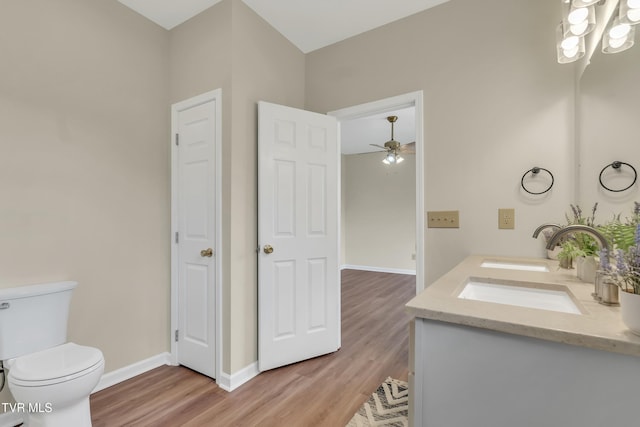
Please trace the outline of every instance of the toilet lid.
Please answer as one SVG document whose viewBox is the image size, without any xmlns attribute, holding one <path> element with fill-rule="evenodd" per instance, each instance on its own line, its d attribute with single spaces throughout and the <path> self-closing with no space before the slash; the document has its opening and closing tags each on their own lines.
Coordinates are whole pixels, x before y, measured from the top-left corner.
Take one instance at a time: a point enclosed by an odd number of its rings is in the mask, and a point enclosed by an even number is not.
<svg viewBox="0 0 640 427">
<path fill-rule="evenodd" d="M 82 376 L 77 374 L 84 374 L 84 371 L 89 371 L 104 361 L 102 353 L 99 349 L 79 345 L 72 343 L 67 343 L 62 345 L 27 355 L 14 359 L 9 372 L 10 377 L 21 382 L 39 382 L 70 377 Z"/>
</svg>

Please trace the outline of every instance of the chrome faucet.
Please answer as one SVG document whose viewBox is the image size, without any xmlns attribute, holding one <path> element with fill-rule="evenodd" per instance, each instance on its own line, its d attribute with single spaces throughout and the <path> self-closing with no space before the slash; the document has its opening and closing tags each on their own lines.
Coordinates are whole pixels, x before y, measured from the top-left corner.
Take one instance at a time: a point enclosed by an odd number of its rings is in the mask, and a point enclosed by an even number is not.
<svg viewBox="0 0 640 427">
<path fill-rule="evenodd" d="M 600 249 L 606 249 L 608 254 L 610 251 L 610 247 L 608 242 L 604 235 L 592 227 L 584 225 L 578 224 L 569 225 L 559 229 L 553 234 L 547 243 L 546 249 L 552 250 L 560 241 L 563 236 L 567 234 L 572 234 L 578 232 L 586 233 L 594 237 L 599 243 Z"/>
<path fill-rule="evenodd" d="M 539 235 L 544 229 L 549 228 L 559 229 L 563 228 L 559 225 L 554 223 L 545 223 L 547 224 L 543 224 L 536 228 L 534 232 L 532 237 L 537 239 Z"/>
<path fill-rule="evenodd" d="M 547 245 L 547 249 L 553 249 L 561 240 L 564 235 L 581 232 L 593 236 L 599 244 L 601 250 L 605 250 L 608 255 L 610 252 L 610 247 L 606 237 L 597 230 L 590 226 L 578 224 L 573 224 L 560 229 L 553 234 L 549 240 Z M 591 293 L 595 300 L 602 304 L 609 305 L 616 305 L 618 301 L 618 293 L 617 286 L 606 282 L 606 277 L 601 276 L 601 272 L 596 274 L 594 293 Z"/>
</svg>

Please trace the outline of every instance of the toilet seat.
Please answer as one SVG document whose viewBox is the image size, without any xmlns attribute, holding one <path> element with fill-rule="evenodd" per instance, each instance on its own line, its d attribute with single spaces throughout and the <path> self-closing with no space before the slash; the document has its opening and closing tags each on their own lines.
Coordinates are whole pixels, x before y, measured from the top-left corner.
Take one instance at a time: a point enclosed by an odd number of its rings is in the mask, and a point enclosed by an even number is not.
<svg viewBox="0 0 640 427">
<path fill-rule="evenodd" d="M 28 387 L 40 387 L 68 381 L 86 375 L 104 365 L 104 359 L 101 351 L 93 347 L 81 346 L 74 343 L 67 343 L 55 347 L 13 359 L 9 367 L 9 381 L 16 385 Z"/>
</svg>

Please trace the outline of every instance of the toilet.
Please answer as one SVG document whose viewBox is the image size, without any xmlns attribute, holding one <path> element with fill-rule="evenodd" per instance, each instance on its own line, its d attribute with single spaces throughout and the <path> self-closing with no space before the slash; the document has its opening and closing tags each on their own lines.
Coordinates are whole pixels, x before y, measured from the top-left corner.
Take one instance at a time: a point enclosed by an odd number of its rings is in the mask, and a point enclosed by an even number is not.
<svg viewBox="0 0 640 427">
<path fill-rule="evenodd" d="M 0 356 L 6 373 L 9 390 L 17 403 L 13 408 L 24 418 L 24 427 L 91 427 L 89 395 L 99 382 L 104 370 L 104 360 L 102 352 L 98 349 L 67 342 L 67 322 L 72 293 L 78 282 L 66 281 L 0 289 Z"/>
</svg>

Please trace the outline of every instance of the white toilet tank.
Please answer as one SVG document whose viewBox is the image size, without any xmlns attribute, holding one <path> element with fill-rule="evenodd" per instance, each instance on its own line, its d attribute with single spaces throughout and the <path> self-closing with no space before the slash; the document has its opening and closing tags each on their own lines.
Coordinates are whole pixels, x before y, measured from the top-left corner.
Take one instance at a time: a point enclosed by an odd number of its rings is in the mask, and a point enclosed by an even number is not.
<svg viewBox="0 0 640 427">
<path fill-rule="evenodd" d="M 59 282 L 39 284 L 0 289 L 0 360 L 5 360 L 53 347 L 65 343 L 67 339 L 67 323 L 72 292 L 78 283 L 74 281 Z"/>
</svg>

